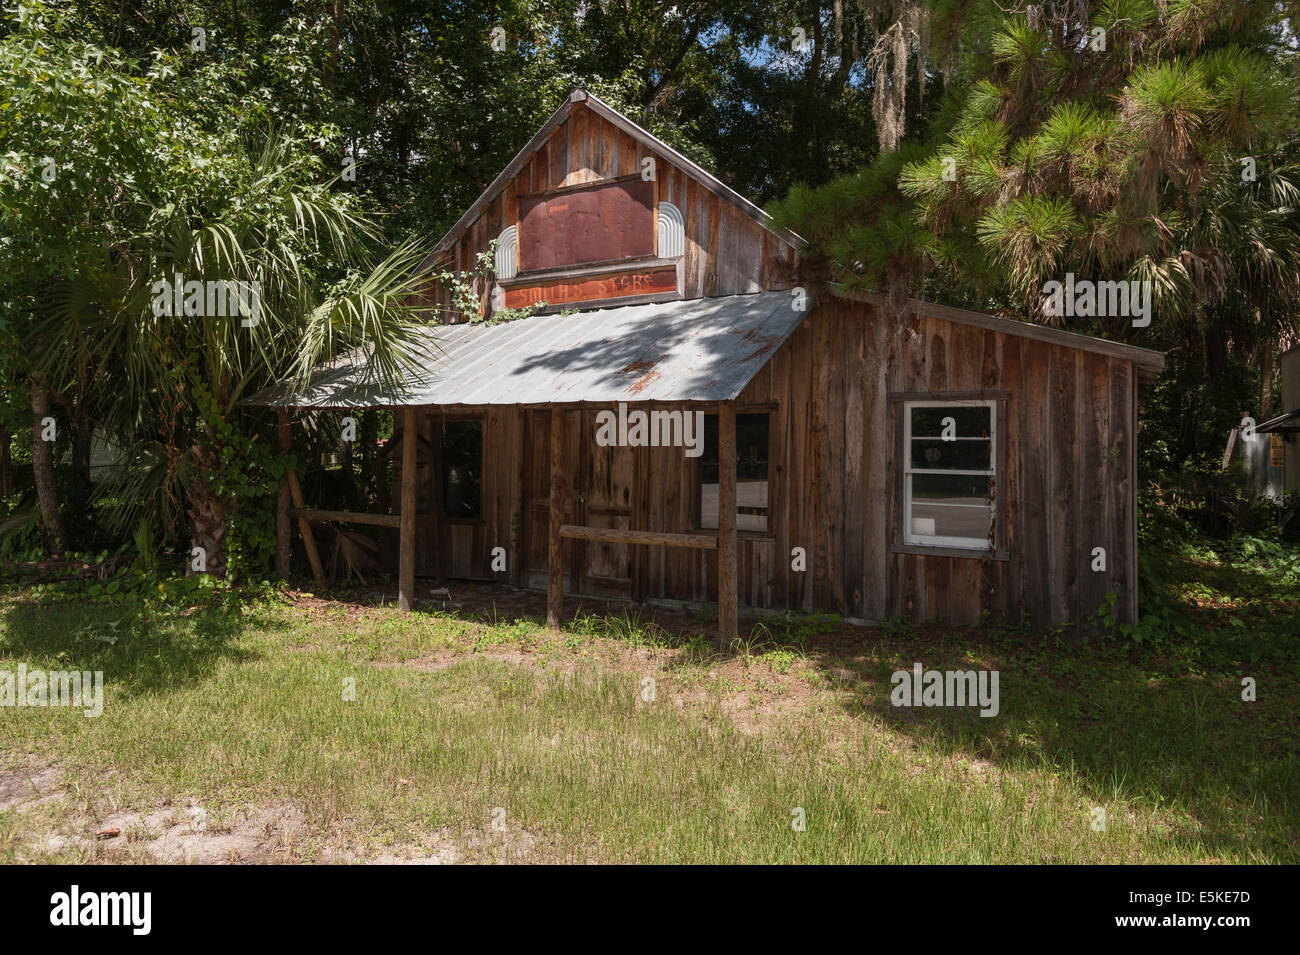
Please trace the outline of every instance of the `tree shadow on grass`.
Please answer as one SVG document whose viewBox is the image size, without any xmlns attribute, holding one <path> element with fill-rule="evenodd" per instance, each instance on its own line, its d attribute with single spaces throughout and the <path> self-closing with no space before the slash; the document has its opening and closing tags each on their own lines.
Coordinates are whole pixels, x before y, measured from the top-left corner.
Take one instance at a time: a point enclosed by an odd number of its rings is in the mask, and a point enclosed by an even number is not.
<svg viewBox="0 0 1300 955">
<path fill-rule="evenodd" d="M 1208 632 L 1195 652 L 1159 653 L 1049 634 L 900 624 L 885 628 L 837 627 L 826 633 L 815 618 L 774 622 L 746 616 L 742 621 L 742 640 L 720 650 L 707 636 L 715 626 L 701 615 L 566 596 L 563 618 L 565 632 L 693 651 L 663 662 L 670 669 L 709 665 L 772 650 L 792 649 L 824 674 L 846 713 L 860 722 L 876 721 L 931 754 L 984 762 L 1018 776 L 1047 775 L 1065 780 L 1095 806 L 1167 811 L 1173 845 L 1201 858 L 1293 862 L 1300 859 L 1300 729 L 1294 716 L 1300 693 L 1293 664 L 1300 645 L 1300 627 L 1280 618 L 1252 620 L 1247 632 L 1228 627 Z M 892 706 L 893 672 L 910 670 L 917 661 L 927 670 L 998 670 L 998 714 L 985 719 L 973 708 Z M 454 605 L 441 610 L 464 620 L 502 626 L 517 620 L 543 625 L 545 595 L 488 585 L 453 585 Z M 1241 700 L 1241 677 L 1255 677 L 1260 697 L 1253 704 Z M 1092 820 L 1082 812 L 1077 825 L 1086 832 Z M 1267 653 L 1257 654 L 1265 632 Z"/>
<path fill-rule="evenodd" d="M 879 722 L 930 753 L 981 762 L 1027 778 L 1030 773 L 1064 779 L 1097 807 L 1167 810 L 1173 845 L 1205 859 L 1300 862 L 1300 725 L 1294 716 L 1300 697 L 1295 662 L 1300 651 L 1300 616 L 1283 606 L 1257 607 L 1243 629 L 1200 618 L 1198 645 L 1164 653 L 1053 633 L 896 625 L 892 628 L 828 627 L 825 616 L 742 617 L 741 637 L 724 648 L 707 637 L 714 625 L 696 615 L 565 599 L 564 627 L 625 642 L 653 633 L 656 645 L 697 650 L 663 662 L 670 671 L 790 650 L 823 672 L 850 717 Z M 917 661 L 927 670 L 998 670 L 998 714 L 982 718 L 977 707 L 894 707 L 892 673 L 911 670 Z M 1242 677 L 1252 676 L 1261 690 L 1253 703 L 1242 699 Z M 1087 832 L 1093 819 L 1081 812 L 1078 827 Z"/>
<path fill-rule="evenodd" d="M 1174 810 L 1174 840 L 1190 851 L 1213 858 L 1296 862 L 1300 844 L 1300 734 L 1293 716 L 1298 694 L 1293 675 L 1279 663 L 1197 672 L 1178 661 L 1128 652 L 1115 646 L 1042 635 L 923 630 L 908 635 L 866 630 L 861 641 L 871 649 L 822 656 L 818 664 L 837 673 L 845 709 L 855 717 L 870 716 L 931 752 L 981 760 L 1019 774 L 1048 772 L 1079 787 L 1096 808 L 1124 800 L 1136 807 Z M 998 670 L 998 714 L 981 718 L 978 706 L 894 706 L 894 672 L 911 672 L 918 661 L 927 670 Z M 1241 697 L 1241 675 L 1254 674 L 1261 685 L 1272 685 L 1273 699 L 1246 703 Z"/>
<path fill-rule="evenodd" d="M 241 643 L 241 637 L 251 627 L 284 628 L 283 622 L 254 610 L 234 592 L 204 596 L 188 607 L 148 608 L 141 603 L 66 599 L 44 603 L 19 593 L 0 605 L 0 658 L 10 657 L 31 669 L 103 671 L 105 683 L 127 698 L 185 690 L 203 681 L 223 662 L 245 663 L 259 658 L 259 654 Z"/>
</svg>

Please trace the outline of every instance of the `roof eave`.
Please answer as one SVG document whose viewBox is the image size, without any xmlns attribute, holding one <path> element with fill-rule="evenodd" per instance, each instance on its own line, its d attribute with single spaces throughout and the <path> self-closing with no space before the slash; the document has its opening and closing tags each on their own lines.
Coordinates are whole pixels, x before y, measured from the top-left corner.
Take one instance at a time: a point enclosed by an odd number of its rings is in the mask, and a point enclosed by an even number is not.
<svg viewBox="0 0 1300 955">
<path fill-rule="evenodd" d="M 1256 433 L 1295 433 L 1300 432 L 1300 408 L 1295 410 L 1279 415 L 1259 424 L 1255 428 Z"/>
</svg>

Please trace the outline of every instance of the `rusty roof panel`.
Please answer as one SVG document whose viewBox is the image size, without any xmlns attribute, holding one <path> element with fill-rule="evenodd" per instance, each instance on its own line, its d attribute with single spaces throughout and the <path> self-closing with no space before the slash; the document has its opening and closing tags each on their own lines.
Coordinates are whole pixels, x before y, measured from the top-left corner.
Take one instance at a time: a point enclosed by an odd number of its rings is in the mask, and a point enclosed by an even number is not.
<svg viewBox="0 0 1300 955">
<path fill-rule="evenodd" d="M 598 309 L 568 314 L 537 316 L 496 325 L 429 325 L 420 370 L 393 392 L 377 388 L 365 363 L 350 356 L 320 371 L 310 387 L 297 394 L 267 391 L 248 402 L 276 407 L 331 408 L 422 405 L 465 406 L 668 401 L 717 401 L 734 399 L 800 323 L 806 312 L 795 311 L 789 291 L 772 292 Z"/>
</svg>

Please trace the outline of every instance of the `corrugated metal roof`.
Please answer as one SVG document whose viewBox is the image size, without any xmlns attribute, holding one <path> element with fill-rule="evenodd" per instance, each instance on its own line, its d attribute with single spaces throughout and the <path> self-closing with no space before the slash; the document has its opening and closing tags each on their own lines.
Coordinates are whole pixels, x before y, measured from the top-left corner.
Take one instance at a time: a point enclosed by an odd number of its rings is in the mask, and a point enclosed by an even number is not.
<svg viewBox="0 0 1300 955">
<path fill-rule="evenodd" d="M 269 389 L 248 401 L 278 407 L 342 408 L 393 405 L 483 406 L 589 402 L 718 401 L 734 399 L 800 323 L 807 311 L 795 311 L 791 292 L 781 291 L 591 310 L 567 315 L 541 315 L 496 325 L 469 324 L 429 326 L 422 369 L 394 393 L 377 388 L 364 363 L 350 356 L 321 371 L 308 389 L 293 395 Z"/>
<path fill-rule="evenodd" d="M 1300 432 L 1300 408 L 1290 412 L 1279 415 L 1257 425 L 1255 429 L 1256 433 L 1293 433 Z"/>
</svg>

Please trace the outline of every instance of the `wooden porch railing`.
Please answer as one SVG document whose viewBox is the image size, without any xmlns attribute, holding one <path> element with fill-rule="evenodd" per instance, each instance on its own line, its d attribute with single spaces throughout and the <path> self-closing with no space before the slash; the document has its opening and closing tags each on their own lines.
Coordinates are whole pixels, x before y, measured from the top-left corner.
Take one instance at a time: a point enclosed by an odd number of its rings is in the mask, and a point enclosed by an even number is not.
<svg viewBox="0 0 1300 955">
<path fill-rule="evenodd" d="M 550 443 L 550 492 L 547 626 L 559 630 L 563 611 L 563 540 L 567 538 L 612 543 L 678 547 L 718 551 L 718 638 L 724 643 L 736 638 L 738 630 L 738 580 L 737 567 L 735 411 L 731 402 L 719 405 L 719 523 L 717 536 L 583 526 L 563 523 L 566 495 L 568 463 L 566 459 L 562 409 L 554 405 L 551 410 Z"/>
<path fill-rule="evenodd" d="M 591 527 L 563 523 L 566 500 L 568 462 L 565 455 L 563 406 L 552 406 L 550 436 L 550 479 L 547 625 L 558 630 L 563 610 L 563 539 L 709 550 L 718 551 L 718 636 L 724 642 L 737 637 L 738 603 L 736 503 L 735 407 L 728 401 L 718 405 L 719 514 L 717 535 L 693 534 Z M 323 583 L 323 569 L 309 521 L 315 520 L 397 527 L 399 531 L 398 606 L 409 611 L 413 605 L 415 560 L 416 440 L 402 440 L 400 512 L 389 514 L 324 510 L 305 507 L 296 473 L 287 471 L 281 485 L 277 510 L 277 567 L 283 576 L 288 577 L 290 520 L 296 517 L 316 582 Z M 417 435 L 417 407 L 403 408 L 403 436 Z M 279 415 L 279 437 L 282 450 L 289 451 L 289 421 L 287 411 Z"/>
</svg>

